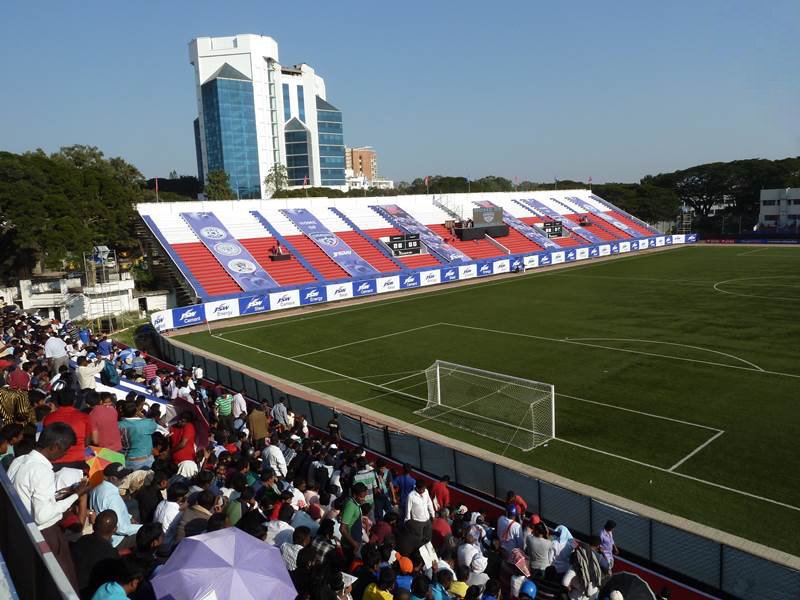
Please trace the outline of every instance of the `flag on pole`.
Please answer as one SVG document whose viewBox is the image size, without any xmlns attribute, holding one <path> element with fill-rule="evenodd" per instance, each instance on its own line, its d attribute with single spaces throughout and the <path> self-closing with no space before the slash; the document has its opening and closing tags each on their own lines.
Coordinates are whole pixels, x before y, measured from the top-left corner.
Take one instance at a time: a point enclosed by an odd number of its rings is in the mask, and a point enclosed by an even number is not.
<svg viewBox="0 0 800 600">
<path fill-rule="evenodd" d="M 425 176 L 424 181 L 425 186 L 428 187 L 429 183 L 429 176 Z"/>
<path fill-rule="evenodd" d="M 588 181 L 589 184 L 593 183 L 592 182 L 592 176 L 589 176 Z"/>
<path fill-rule="evenodd" d="M 156 177 L 155 180 L 155 189 L 156 199 L 158 203 L 159 190 L 158 183 L 158 177 Z"/>
<path fill-rule="evenodd" d="M 303 186 L 306 186 L 308 183 L 308 175 L 305 175 L 304 178 L 303 182 Z"/>
</svg>

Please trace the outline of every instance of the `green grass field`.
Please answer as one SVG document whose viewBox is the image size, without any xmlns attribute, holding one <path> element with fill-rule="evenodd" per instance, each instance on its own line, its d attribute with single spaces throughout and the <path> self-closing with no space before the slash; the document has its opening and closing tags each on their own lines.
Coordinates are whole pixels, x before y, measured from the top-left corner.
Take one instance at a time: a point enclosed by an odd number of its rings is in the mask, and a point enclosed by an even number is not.
<svg viewBox="0 0 800 600">
<path fill-rule="evenodd" d="M 800 556 L 800 503 L 800 318 L 800 248 L 691 247 L 539 272 L 436 291 L 231 327 L 223 330 L 179 336 L 185 342 L 332 395 L 481 446 L 535 466 Z M 413 414 L 424 406 L 426 387 L 420 372 L 438 359 L 549 383 L 555 385 L 557 439 L 528 453 Z"/>
</svg>

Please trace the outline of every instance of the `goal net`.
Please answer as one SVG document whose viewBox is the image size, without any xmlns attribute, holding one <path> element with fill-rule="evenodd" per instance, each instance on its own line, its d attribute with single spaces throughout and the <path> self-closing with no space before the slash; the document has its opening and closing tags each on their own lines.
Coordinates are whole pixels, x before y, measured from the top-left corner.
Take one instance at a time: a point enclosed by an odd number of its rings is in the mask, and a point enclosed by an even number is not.
<svg viewBox="0 0 800 600">
<path fill-rule="evenodd" d="M 525 451 L 531 450 L 555 437 L 554 385 L 552 385 L 438 360 L 425 371 L 428 393 L 426 406 L 414 414 L 490 438 Z"/>
</svg>

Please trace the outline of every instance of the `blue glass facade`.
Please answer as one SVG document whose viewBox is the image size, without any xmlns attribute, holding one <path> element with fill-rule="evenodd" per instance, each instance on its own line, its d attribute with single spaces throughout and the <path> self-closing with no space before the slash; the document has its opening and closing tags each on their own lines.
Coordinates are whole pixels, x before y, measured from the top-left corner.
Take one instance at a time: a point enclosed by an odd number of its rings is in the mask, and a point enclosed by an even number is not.
<svg viewBox="0 0 800 600">
<path fill-rule="evenodd" d="M 305 123 L 306 119 L 305 115 L 304 96 L 304 89 L 302 85 L 297 85 L 297 97 L 298 101 L 299 117 L 300 121 Z"/>
<path fill-rule="evenodd" d="M 204 174 L 202 156 L 202 149 L 200 131 L 199 118 L 195 118 L 193 123 L 194 135 L 195 139 L 196 155 L 198 178 L 200 185 L 204 185 Z"/>
<path fill-rule="evenodd" d="M 284 120 L 285 122 L 289 121 L 291 117 L 290 100 L 290 93 L 288 84 L 282 84 L 283 103 L 284 111 Z"/>
<path fill-rule="evenodd" d="M 228 174 L 231 188 L 241 198 L 260 198 L 261 194 L 252 81 L 244 80 L 218 78 L 207 82 L 201 86 L 208 171 L 223 170 Z"/>
<path fill-rule="evenodd" d="M 286 126 L 285 136 L 286 156 L 287 172 L 290 186 L 299 186 L 304 185 L 307 177 L 310 182 L 309 149 L 309 137 L 308 132 L 297 119 L 293 119 Z"/>
<path fill-rule="evenodd" d="M 345 186 L 345 150 L 343 137 L 342 116 L 341 111 L 317 96 L 316 101 L 318 128 L 320 143 L 319 150 L 321 174 L 321 186 Z"/>
</svg>

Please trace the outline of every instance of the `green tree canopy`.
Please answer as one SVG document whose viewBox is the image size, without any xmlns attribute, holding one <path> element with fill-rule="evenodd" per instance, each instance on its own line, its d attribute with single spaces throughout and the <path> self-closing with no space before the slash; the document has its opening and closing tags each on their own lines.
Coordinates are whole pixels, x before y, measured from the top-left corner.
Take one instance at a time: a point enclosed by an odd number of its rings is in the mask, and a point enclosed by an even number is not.
<svg viewBox="0 0 800 600">
<path fill-rule="evenodd" d="M 230 200 L 234 195 L 230 187 L 228 174 L 223 170 L 216 170 L 209 172 L 204 188 L 204 192 L 208 199 L 213 200 Z"/>
</svg>

